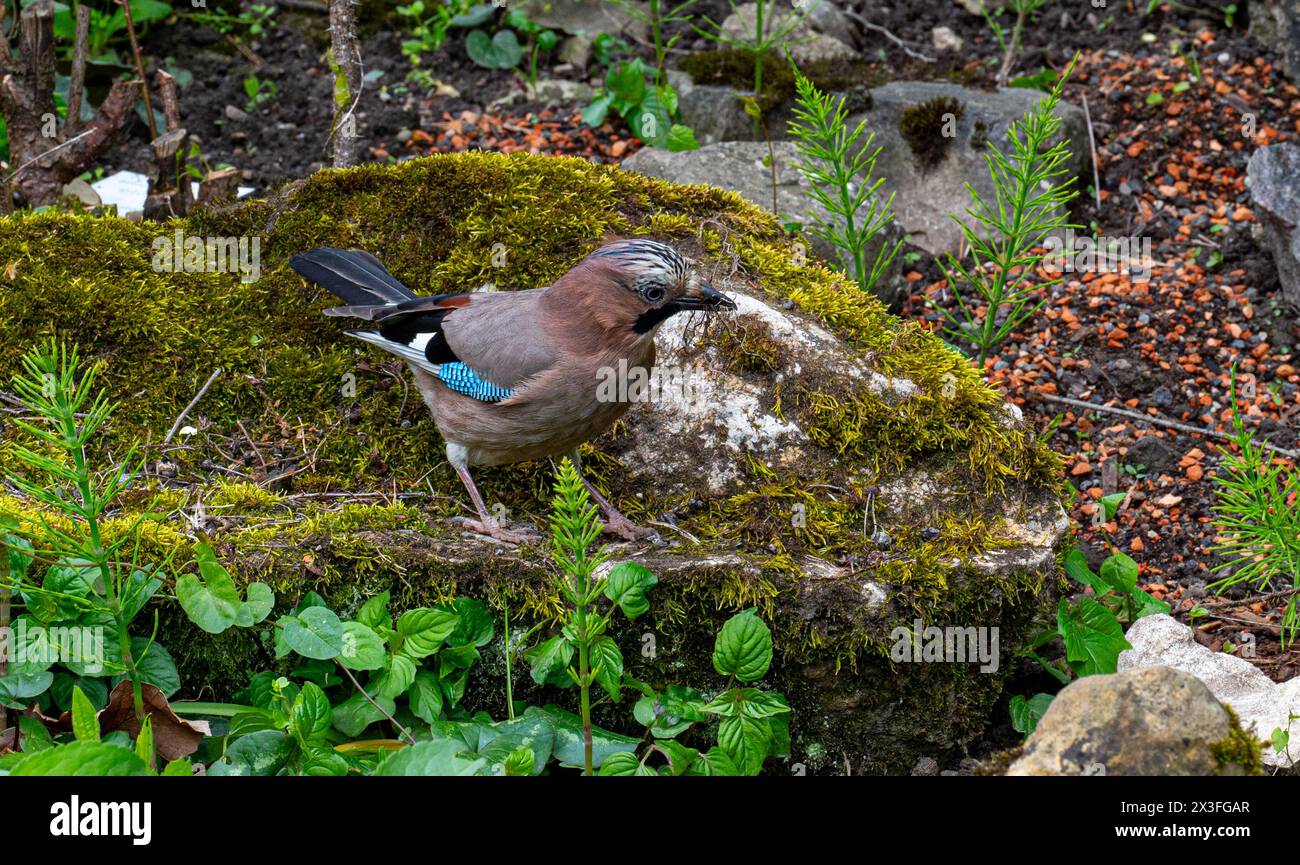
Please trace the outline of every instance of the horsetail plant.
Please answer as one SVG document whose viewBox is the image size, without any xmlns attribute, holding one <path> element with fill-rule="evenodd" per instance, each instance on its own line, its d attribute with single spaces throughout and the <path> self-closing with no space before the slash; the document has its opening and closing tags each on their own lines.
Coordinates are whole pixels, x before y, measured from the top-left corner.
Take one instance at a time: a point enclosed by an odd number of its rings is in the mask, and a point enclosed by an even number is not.
<svg viewBox="0 0 1300 865">
<path fill-rule="evenodd" d="M 959 305 L 956 313 L 930 302 L 944 318 L 943 332 L 957 344 L 974 344 L 980 366 L 1005 338 L 1033 316 L 1047 299 L 1034 303 L 1035 292 L 1060 282 L 1061 276 L 1035 283 L 1028 280 L 1046 254 L 1035 251 L 1051 233 L 1071 227 L 1064 207 L 1078 194 L 1068 167 L 1069 147 L 1063 137 L 1051 145 L 1063 125 L 1056 113 L 1065 83 L 1079 59 L 1077 53 L 1049 94 L 1009 127 L 1006 137 L 1009 153 L 990 145 L 986 158 L 994 189 L 994 200 L 988 201 L 967 182 L 972 204 L 966 209 L 967 222 L 950 213 L 959 226 L 973 261 L 968 264 L 949 253 L 940 265 Z M 969 299 L 963 297 L 963 285 L 976 296 Z"/>
<path fill-rule="evenodd" d="M 584 775 L 594 774 L 591 710 L 591 686 L 596 683 L 614 700 L 618 700 L 623 682 L 624 661 L 617 643 L 605 633 L 616 605 L 630 621 L 649 609 L 645 593 L 657 583 L 657 578 L 644 567 L 627 561 L 603 571 L 609 557 L 603 547 L 593 550 L 603 526 L 573 463 L 566 457 L 558 468 L 551 520 L 552 535 L 552 557 L 559 570 L 552 578 L 566 607 L 562 632 L 525 653 L 532 666 L 532 677 L 537 684 L 575 685 L 579 688 L 584 757 Z M 602 613 L 597 605 L 602 594 L 611 603 Z"/>
<path fill-rule="evenodd" d="M 1223 575 L 1213 586 L 1218 591 L 1243 583 L 1250 583 L 1260 590 L 1266 590 L 1276 583 L 1295 590 L 1300 579 L 1300 511 L 1295 504 L 1300 498 L 1300 473 L 1281 467 L 1267 447 L 1255 441 L 1254 432 L 1245 425 L 1237 403 L 1236 371 L 1234 367 L 1231 378 L 1234 452 L 1225 448 L 1222 453 L 1221 469 L 1215 479 L 1214 525 L 1218 533 L 1217 543 L 1211 549 L 1226 559 L 1213 570 Z M 1282 647 L 1294 641 L 1300 626 L 1297 608 L 1297 592 L 1289 595 L 1282 622 Z"/>
<path fill-rule="evenodd" d="M 864 293 L 871 294 L 876 284 L 895 257 L 902 243 L 901 239 L 892 245 L 882 243 L 873 261 L 867 263 L 867 252 L 873 241 L 893 220 L 893 192 L 883 201 L 879 194 L 885 178 L 874 178 L 876 161 L 882 148 L 871 149 L 875 134 L 867 134 L 864 142 L 865 119 L 850 132 L 846 124 L 847 110 L 843 100 L 821 92 L 792 64 L 797 90 L 797 98 L 789 130 L 794 137 L 799 158 L 794 165 L 808 182 L 808 195 L 833 217 L 830 222 L 809 210 L 808 215 L 816 222 L 810 233 L 833 245 L 847 257 L 853 276 Z"/>
</svg>

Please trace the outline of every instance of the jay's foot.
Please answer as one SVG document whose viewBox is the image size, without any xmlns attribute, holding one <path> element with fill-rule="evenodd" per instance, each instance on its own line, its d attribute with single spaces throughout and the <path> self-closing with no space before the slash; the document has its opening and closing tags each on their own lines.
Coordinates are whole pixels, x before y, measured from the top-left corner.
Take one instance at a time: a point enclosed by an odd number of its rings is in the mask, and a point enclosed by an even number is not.
<svg viewBox="0 0 1300 865">
<path fill-rule="evenodd" d="M 632 522 L 617 511 L 608 514 L 603 526 L 604 532 L 617 535 L 629 541 L 635 541 L 658 536 L 658 532 L 652 528 L 640 526 Z"/>
<path fill-rule="evenodd" d="M 536 532 L 527 529 L 517 530 L 506 529 L 495 520 L 480 520 L 464 519 L 461 524 L 470 531 L 496 539 L 506 543 L 519 544 L 537 541 L 541 540 L 541 535 Z"/>
</svg>

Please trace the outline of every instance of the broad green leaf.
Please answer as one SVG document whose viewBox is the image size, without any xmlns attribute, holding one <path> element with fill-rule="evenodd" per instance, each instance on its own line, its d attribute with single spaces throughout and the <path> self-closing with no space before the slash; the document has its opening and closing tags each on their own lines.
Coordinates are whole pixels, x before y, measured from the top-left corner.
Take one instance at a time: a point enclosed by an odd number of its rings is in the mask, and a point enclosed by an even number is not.
<svg viewBox="0 0 1300 865">
<path fill-rule="evenodd" d="M 560 634 L 525 652 L 524 656 L 531 666 L 531 676 L 537 684 L 553 683 L 559 676 L 569 679 L 566 672 L 574 657 L 575 647 Z"/>
<path fill-rule="evenodd" d="M 483 30 L 475 30 L 470 33 L 466 40 L 466 50 L 471 60 L 480 66 L 491 69 L 510 69 L 518 65 L 523 56 L 523 48 L 513 30 L 501 30 L 491 37 Z"/>
<path fill-rule="evenodd" d="M 387 590 L 366 601 L 358 612 L 357 619 L 360 623 L 374 630 L 381 632 L 392 629 L 393 624 L 388 609 L 390 594 Z"/>
<path fill-rule="evenodd" d="M 373 629 L 358 621 L 347 621 L 343 623 L 343 635 L 342 650 L 337 660 L 345 667 L 352 670 L 370 671 L 382 668 L 387 654 L 386 642 Z"/>
<path fill-rule="evenodd" d="M 372 696 L 378 695 L 385 698 L 394 699 L 410 688 L 414 681 L 417 670 L 415 663 L 409 658 L 403 655 L 390 655 L 385 669 L 372 682 L 372 687 L 366 689 L 372 692 Z"/>
<path fill-rule="evenodd" d="M 484 758 L 465 759 L 458 755 L 456 745 L 451 739 L 420 742 L 413 746 L 390 752 L 382 759 L 373 775 L 382 777 L 399 776 L 466 776 L 479 774 L 488 765 Z"/>
<path fill-rule="evenodd" d="M 755 681 L 766 673 L 771 663 L 773 651 L 773 644 L 770 629 L 757 615 L 755 608 L 750 608 L 733 616 L 726 622 L 716 638 L 713 659 L 715 669 L 722 675 L 733 676 L 743 682 Z"/>
<path fill-rule="evenodd" d="M 555 732 L 554 756 L 562 765 L 580 767 L 584 764 L 582 722 L 581 717 L 553 705 L 548 705 L 543 709 L 530 708 L 525 714 L 543 712 L 548 716 Z M 593 726 L 593 766 L 599 768 L 608 757 L 616 753 L 634 751 L 641 740 L 615 733 Z"/>
<path fill-rule="evenodd" d="M 27 754 L 9 770 L 12 776 L 143 776 L 149 774 L 146 765 L 132 750 L 98 741 L 83 740 Z"/>
<path fill-rule="evenodd" d="M 332 724 L 332 714 L 329 702 L 321 688 L 314 683 L 308 681 L 294 700 L 291 713 L 291 722 L 298 737 L 305 741 L 324 736 Z"/>
<path fill-rule="evenodd" d="M 191 777 L 193 774 L 193 766 L 189 760 L 184 758 L 169 762 L 166 766 L 161 774 L 165 777 Z"/>
<path fill-rule="evenodd" d="M 1060 601 L 1058 612 L 1058 627 L 1065 645 L 1067 658 L 1082 676 L 1116 672 L 1118 655 L 1122 651 L 1131 647 L 1123 635 L 1122 629 L 1114 614 L 1092 598 L 1084 596 L 1079 599 L 1077 606 L 1071 606 L 1064 598 Z"/>
<path fill-rule="evenodd" d="M 670 127 L 661 145 L 671 152 L 679 152 L 698 150 L 700 145 L 695 136 L 692 128 L 681 124 L 674 123 Z"/>
<path fill-rule="evenodd" d="M 360 736 L 368 726 L 379 721 L 385 717 L 384 712 L 392 715 L 396 709 L 395 703 L 392 699 L 371 695 L 384 711 L 376 707 L 358 692 L 332 709 L 332 721 L 334 728 L 346 736 L 354 738 Z"/>
<path fill-rule="evenodd" d="M 79 688 L 74 687 L 73 691 L 71 716 L 73 734 L 78 741 L 89 742 L 98 742 L 100 738 L 99 724 L 96 711 L 90 701 Z"/>
<path fill-rule="evenodd" d="M 641 762 L 635 753 L 630 752 L 614 753 L 602 763 L 597 774 L 601 776 L 636 776 L 641 767 Z"/>
<path fill-rule="evenodd" d="M 589 660 L 595 675 L 595 680 L 615 702 L 620 699 L 624 663 L 620 649 L 610 636 L 600 636 L 590 645 Z"/>
<path fill-rule="evenodd" d="M 314 606 L 303 610 L 299 613 L 281 619 L 284 640 L 288 647 L 298 654 L 308 658 L 327 660 L 338 657 L 343 651 L 343 626 L 337 615 L 327 608 Z"/>
<path fill-rule="evenodd" d="M 430 608 L 418 608 L 407 611 L 400 616 L 397 623 L 397 631 L 403 638 L 401 653 L 413 659 L 422 659 L 438 651 L 457 626 L 459 617 L 454 613 L 446 610 Z"/>
<path fill-rule="evenodd" d="M 26 753 L 32 753 L 50 748 L 56 747 L 52 737 L 45 725 L 38 718 L 22 715 L 17 718 L 18 726 L 21 737 L 21 750 Z"/>
<path fill-rule="evenodd" d="M 186 615 L 203 630 L 209 633 L 221 633 L 236 623 L 242 601 L 233 582 L 225 568 L 220 563 L 209 545 L 201 543 L 196 546 L 195 554 L 199 567 L 200 575 L 184 574 L 176 579 L 176 594 Z"/>
<path fill-rule="evenodd" d="M 48 670 L 31 675 L 15 674 L 0 677 L 0 703 L 15 708 L 26 708 L 33 698 L 49 690 L 54 681 L 54 674 Z"/>
<path fill-rule="evenodd" d="M 604 591 L 605 596 L 618 606 L 629 619 L 634 619 L 649 609 L 649 604 L 645 595 L 658 581 L 656 576 L 643 566 L 633 562 L 621 562 L 610 569 Z"/>
<path fill-rule="evenodd" d="M 1075 547 L 1066 554 L 1064 565 L 1067 576 L 1079 583 L 1093 587 L 1100 594 L 1104 594 L 1109 587 L 1088 567 L 1086 556 L 1081 549 Z"/>
<path fill-rule="evenodd" d="M 502 765 L 504 774 L 508 776 L 529 776 L 534 774 L 535 758 L 534 752 L 529 748 L 521 746 L 510 753 Z"/>
<path fill-rule="evenodd" d="M 1010 702 L 1010 711 L 1013 729 L 1026 736 L 1034 732 L 1038 723 L 1044 715 L 1053 699 L 1053 695 L 1044 693 L 1037 693 L 1027 700 L 1021 695 L 1014 695 Z"/>
<path fill-rule="evenodd" d="M 753 776 L 759 774 L 772 744 L 772 730 L 768 720 L 751 718 L 744 715 L 723 718 L 719 724 L 718 735 L 718 743 L 730 756 L 743 775 Z"/>
<path fill-rule="evenodd" d="M 595 98 L 592 102 L 582 109 L 582 119 L 585 124 L 592 127 L 598 127 L 604 123 L 612 103 L 613 97 L 609 95 L 603 95 Z"/>
<path fill-rule="evenodd" d="M 1103 561 L 1100 571 L 1101 578 L 1111 587 L 1120 594 L 1128 594 L 1136 589 L 1138 576 L 1138 565 L 1133 559 L 1125 554 L 1116 552 Z"/>
<path fill-rule="evenodd" d="M 494 624 L 492 616 L 485 604 L 477 599 L 465 597 L 457 597 L 452 603 L 453 612 L 458 618 L 457 625 L 446 641 L 449 646 L 458 647 L 472 646 L 481 647 L 490 642 L 494 635 Z"/>
<path fill-rule="evenodd" d="M 151 644 L 148 637 L 133 637 L 131 641 L 132 654 L 137 660 L 137 666 L 141 680 L 158 687 L 165 697 L 170 698 L 181 688 L 180 676 L 173 658 L 163 646 L 155 641 Z M 114 685 L 124 677 L 114 677 Z"/>
<path fill-rule="evenodd" d="M 294 752 L 295 742 L 287 734 L 277 731 L 261 731 L 244 736 L 231 743 L 222 759 L 209 766 L 207 774 L 211 776 L 275 776 Z"/>
<path fill-rule="evenodd" d="M 443 696 L 438 677 L 428 671 L 417 671 L 407 694 L 410 712 L 427 723 L 432 723 L 441 716 L 443 705 Z"/>
</svg>

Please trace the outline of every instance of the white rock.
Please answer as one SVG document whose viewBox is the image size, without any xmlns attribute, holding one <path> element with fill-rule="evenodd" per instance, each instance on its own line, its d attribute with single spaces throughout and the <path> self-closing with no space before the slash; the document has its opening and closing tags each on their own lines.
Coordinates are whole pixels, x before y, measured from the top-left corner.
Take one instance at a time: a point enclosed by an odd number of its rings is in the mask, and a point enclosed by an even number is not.
<svg viewBox="0 0 1300 865">
<path fill-rule="evenodd" d="M 943 26 L 932 29 L 932 45 L 938 51 L 945 51 L 960 52 L 964 46 L 964 40 L 948 27 Z"/>
<path fill-rule="evenodd" d="M 1218 700 L 1233 707 L 1244 730 L 1253 728 L 1259 739 L 1268 740 L 1274 729 L 1289 729 L 1291 713 L 1300 714 L 1300 677 L 1277 684 L 1247 660 L 1210 649 L 1196 642 L 1189 628 L 1167 615 L 1154 615 L 1139 619 L 1125 635 L 1133 648 L 1120 653 L 1117 666 L 1120 672 L 1159 666 L 1174 668 L 1194 675 L 1206 685 Z M 1265 750 L 1264 762 L 1270 766 L 1291 767 L 1295 761 L 1284 753 L 1279 755 L 1271 747 Z M 1300 755 L 1300 745 L 1292 753 Z M 1300 727 L 1292 731 L 1300 735 Z"/>
</svg>

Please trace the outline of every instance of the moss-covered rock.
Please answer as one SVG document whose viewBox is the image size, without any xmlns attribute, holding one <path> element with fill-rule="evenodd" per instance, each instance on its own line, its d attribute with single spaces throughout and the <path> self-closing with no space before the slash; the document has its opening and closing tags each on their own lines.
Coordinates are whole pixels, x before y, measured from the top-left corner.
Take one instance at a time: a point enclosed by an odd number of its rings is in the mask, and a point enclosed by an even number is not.
<svg viewBox="0 0 1300 865">
<path fill-rule="evenodd" d="M 180 546 L 185 557 L 200 532 L 208 534 L 238 579 L 270 582 L 283 603 L 314 589 L 344 613 L 385 588 L 404 606 L 474 594 L 523 623 L 556 614 L 545 549 L 505 547 L 462 535 L 447 518 L 468 508 L 438 436 L 400 364 L 343 336 L 340 323 L 319 314 L 333 300 L 289 271 L 288 256 L 316 245 L 367 248 L 407 283 L 429 293 L 542 285 L 566 271 L 608 231 L 667 239 L 698 259 L 721 289 L 736 292 L 742 314 L 710 325 L 675 319 L 660 335 L 662 363 L 695 371 L 703 398 L 638 406 L 584 453 L 588 471 L 630 517 L 659 523 L 668 548 L 623 548 L 618 555 L 641 558 L 660 575 L 650 614 L 616 635 L 638 678 L 711 686 L 712 635 L 732 612 L 755 605 L 774 628 L 777 658 L 766 684 L 789 693 L 794 708 L 792 761 L 820 771 L 903 771 L 921 754 L 952 751 L 979 734 L 1017 651 L 1051 607 L 1060 584 L 1054 555 L 1062 534 L 1057 460 L 966 363 L 917 323 L 900 321 L 831 271 L 805 264 L 772 216 L 717 188 L 672 185 L 578 160 L 465 153 L 315 175 L 274 196 L 158 226 L 55 213 L 8 218 L 0 235 L 0 382 L 11 378 L 22 351 L 47 333 L 76 339 L 120 405 L 97 452 L 112 457 L 136 440 L 146 443 L 150 489 L 129 495 L 114 526 L 146 508 L 162 516 L 145 524 L 145 552 Z M 208 638 L 164 602 L 161 639 L 179 659 L 187 692 L 227 694 L 271 659 L 266 645 L 247 632 Z M 971 663 L 898 663 L 891 659 L 896 630 L 924 624 L 1000 629 L 1000 664 L 987 674 Z M 185 236 L 260 238 L 260 279 L 244 284 L 237 274 L 154 270 L 155 238 Z M 517 519 L 543 520 L 549 495 L 550 466 L 535 464 L 480 471 L 479 486 Z M 500 663 L 491 654 L 470 698 L 491 711 L 500 701 Z M 222 371 L 186 418 L 197 431 L 162 443 L 178 415 L 218 367 Z M 631 706 L 605 707 L 605 723 L 627 727 Z"/>
</svg>

